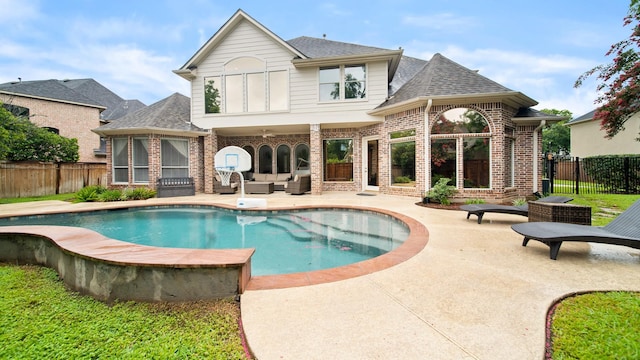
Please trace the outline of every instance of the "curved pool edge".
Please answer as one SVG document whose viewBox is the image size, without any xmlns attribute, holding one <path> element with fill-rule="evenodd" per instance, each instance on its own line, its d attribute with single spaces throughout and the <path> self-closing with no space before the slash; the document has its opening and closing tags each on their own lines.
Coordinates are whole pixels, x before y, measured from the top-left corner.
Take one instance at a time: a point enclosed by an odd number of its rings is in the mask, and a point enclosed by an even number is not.
<svg viewBox="0 0 640 360">
<path fill-rule="evenodd" d="M 399 213 L 380 208 L 357 206 L 347 206 L 319 205 L 317 206 L 305 206 L 295 207 L 295 209 L 303 209 L 332 208 L 362 210 L 371 211 L 391 216 L 405 223 L 410 229 L 409 235 L 402 245 L 391 251 L 371 259 L 339 267 L 315 271 L 276 275 L 252 276 L 245 290 L 265 290 L 314 285 L 344 280 L 369 274 L 386 269 L 404 262 L 422 251 L 428 243 L 429 235 L 427 228 L 421 223 L 413 218 Z M 271 208 L 268 210 L 287 210 L 287 208 Z"/>
<path fill-rule="evenodd" d="M 123 203 L 109 204 L 105 206 L 67 210 L 39 212 L 35 211 L 29 214 L 11 215 L 17 216 L 109 210 L 138 207 L 175 206 L 212 206 L 245 212 L 298 210 L 328 208 L 370 211 L 391 216 L 405 223 L 410 229 L 409 235 L 403 244 L 394 250 L 375 258 L 344 266 L 316 271 L 277 275 L 251 276 L 250 257 L 256 249 L 189 249 L 161 248 L 139 245 L 108 238 L 91 230 L 72 227 L 40 226 L 12 226 L 0 227 L 0 249 L 4 249 L 7 237 L 16 236 L 23 238 L 39 239 L 39 245 L 31 244 L 28 248 L 31 253 L 31 261 L 57 269 L 61 277 L 71 288 L 103 300 L 179 301 L 226 297 L 241 294 L 246 290 L 263 290 L 312 285 L 337 281 L 361 276 L 385 269 L 406 261 L 424 249 L 428 241 L 428 231 L 422 223 L 406 215 L 380 208 L 365 206 L 327 205 L 309 205 L 247 209 L 240 209 L 230 205 L 217 203 L 187 202 L 177 204 L 172 202 L 157 202 L 152 204 L 145 203 L 129 204 Z M 195 282 L 184 277 L 187 269 L 192 272 L 211 273 L 216 269 L 220 272 L 224 269 L 235 269 L 235 274 L 230 277 L 236 292 L 232 294 L 226 289 L 222 295 L 209 292 L 206 297 L 194 298 L 193 292 L 202 287 L 203 277 L 189 287 L 179 282 Z M 106 291 L 104 285 L 98 285 L 98 278 L 109 279 L 114 273 L 125 272 L 124 268 L 135 269 L 134 280 L 128 279 L 132 274 L 124 276 L 122 287 L 131 288 L 130 292 L 145 290 L 148 294 L 132 294 L 116 290 L 117 295 L 110 294 L 113 290 Z M 50 255 L 56 259 L 72 257 L 61 261 L 68 264 L 80 259 L 85 273 L 78 276 L 68 276 L 75 271 L 75 265 L 60 266 L 59 261 L 42 260 L 44 243 L 48 243 L 58 249 L 59 255 Z M 21 261 L 15 256 L 12 260 L 7 251 L 1 251 L 0 261 Z M 136 285 L 137 271 L 142 271 L 140 283 Z M 173 283 L 161 284 L 168 277 Z M 186 292 L 188 296 L 180 296 L 179 292 Z M 17 253 L 17 249 L 13 249 L 12 253 Z M 94 241 L 87 244 L 87 239 Z M 107 273 L 99 272 L 108 269 Z M 225 274 L 226 279 L 231 275 Z"/>
</svg>

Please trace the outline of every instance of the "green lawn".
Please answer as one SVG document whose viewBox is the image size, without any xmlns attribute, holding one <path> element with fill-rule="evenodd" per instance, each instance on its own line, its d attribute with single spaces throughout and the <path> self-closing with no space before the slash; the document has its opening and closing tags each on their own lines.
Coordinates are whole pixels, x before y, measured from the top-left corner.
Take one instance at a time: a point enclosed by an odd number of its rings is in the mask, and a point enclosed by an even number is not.
<svg viewBox="0 0 640 360">
<path fill-rule="evenodd" d="M 44 196 L 34 197 L 9 198 L 0 198 L 0 204 L 6 204 L 19 203 L 35 201 L 53 200 L 68 201 L 72 201 L 75 197 L 75 193 L 71 193 L 69 194 L 60 194 Z"/>
<path fill-rule="evenodd" d="M 158 304 L 123 302 L 108 305 L 66 289 L 55 271 L 44 267 L 0 264 L 0 359 L 154 359 L 246 359 L 239 328 L 239 306 L 233 300 L 207 301 L 175 304 L 169 303 Z"/>
</svg>

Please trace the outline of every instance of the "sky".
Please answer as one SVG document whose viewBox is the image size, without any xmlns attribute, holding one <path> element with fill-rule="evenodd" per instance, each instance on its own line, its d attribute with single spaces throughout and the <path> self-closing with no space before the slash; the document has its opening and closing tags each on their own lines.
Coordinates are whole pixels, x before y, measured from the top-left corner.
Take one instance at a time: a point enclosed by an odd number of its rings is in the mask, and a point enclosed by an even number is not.
<svg viewBox="0 0 640 360">
<path fill-rule="evenodd" d="M 538 102 L 536 109 L 570 110 L 575 118 L 595 109 L 597 79 L 593 76 L 579 88 L 573 88 L 578 76 L 598 65 L 610 63 L 613 58 L 604 56 L 613 43 L 630 38 L 631 28 L 623 26 L 623 19 L 627 14 L 630 0 L 583 0 L 578 2 L 558 0 L 411 0 L 325 1 L 235 0 L 129 0 L 0 0 L 0 83 L 31 80 L 92 78 L 125 99 L 137 99 L 149 105 L 177 92 L 191 97 L 188 81 L 171 72 L 182 66 L 239 8 L 284 40 L 307 36 L 345 42 L 391 49 L 403 48 L 405 55 L 427 60 L 438 53 L 515 91 L 519 91 Z"/>
</svg>

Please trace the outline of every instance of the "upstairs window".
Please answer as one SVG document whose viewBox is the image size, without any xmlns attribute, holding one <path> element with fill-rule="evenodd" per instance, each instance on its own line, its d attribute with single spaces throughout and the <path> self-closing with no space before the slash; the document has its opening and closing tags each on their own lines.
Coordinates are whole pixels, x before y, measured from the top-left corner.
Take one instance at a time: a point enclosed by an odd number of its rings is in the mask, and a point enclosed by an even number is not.
<svg viewBox="0 0 640 360">
<path fill-rule="evenodd" d="M 322 67 L 319 71 L 319 100 L 322 102 L 342 100 L 362 99 L 366 98 L 366 66 L 362 64 L 357 65 L 352 65 L 328 67 Z"/>
<path fill-rule="evenodd" d="M 250 57 L 242 57 L 229 61 L 224 67 L 224 71 L 221 76 L 205 77 L 204 86 L 205 113 L 209 114 L 216 113 L 243 113 L 250 112 L 283 111 L 288 109 L 288 74 L 285 70 L 267 71 L 265 61 Z"/>
</svg>

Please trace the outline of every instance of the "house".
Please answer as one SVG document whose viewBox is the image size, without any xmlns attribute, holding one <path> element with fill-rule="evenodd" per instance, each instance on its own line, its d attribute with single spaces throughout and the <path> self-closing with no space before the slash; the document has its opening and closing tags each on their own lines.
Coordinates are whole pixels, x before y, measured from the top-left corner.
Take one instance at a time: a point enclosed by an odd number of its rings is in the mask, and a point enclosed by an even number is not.
<svg viewBox="0 0 640 360">
<path fill-rule="evenodd" d="M 427 61 L 403 55 L 403 49 L 385 49 L 318 38 L 300 37 L 285 41 L 243 11 L 238 10 L 185 64 L 173 72 L 190 82 L 191 93 L 188 119 L 181 111 L 164 107 L 163 124 L 171 113 L 176 114 L 176 124 L 193 126 L 182 134 L 173 128 L 166 134 L 142 120 L 151 114 L 132 114 L 115 125 L 103 126 L 93 131 L 111 140 L 111 153 L 106 157 L 113 172 L 112 186 L 154 185 L 156 176 L 171 176 L 172 172 L 163 162 L 165 150 L 173 154 L 178 150 L 169 148 L 171 141 L 182 141 L 182 153 L 194 156 L 186 160 L 199 192 L 213 193 L 215 171 L 214 156 L 219 149 L 233 145 L 243 148 L 252 156 L 253 172 L 265 174 L 290 174 L 302 170 L 310 172 L 312 194 L 320 194 L 325 191 L 376 191 L 381 193 L 420 197 L 440 178 L 447 176 L 458 189 L 457 198 L 481 198 L 495 202 L 529 195 L 541 186 L 541 127 L 563 119 L 531 109 L 537 102 L 520 92 L 511 90 L 439 54 Z M 145 142 L 150 150 L 148 165 L 135 157 L 142 147 Z M 135 174 L 146 166 L 150 169 L 148 180 Z"/>
<path fill-rule="evenodd" d="M 106 162 L 106 143 L 91 130 L 146 105 L 137 100 L 124 100 L 96 81 L 92 79 L 60 80 L 50 80 L 22 81 L 0 84 L 0 101 L 13 108 L 18 109 L 36 125 L 47 128 L 60 135 L 69 138 L 77 138 L 79 147 L 79 162 Z"/>
<path fill-rule="evenodd" d="M 583 158 L 591 156 L 606 155 L 617 155 L 640 154 L 640 141 L 636 141 L 636 138 L 640 137 L 640 113 L 634 114 L 625 124 L 625 129 L 610 139 L 605 137 L 606 133 L 601 129 L 600 122 L 594 119 L 595 109 L 585 114 L 569 121 L 565 124 L 570 127 L 571 156 Z"/>
</svg>

